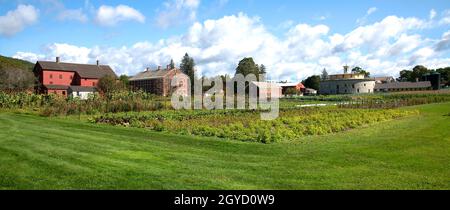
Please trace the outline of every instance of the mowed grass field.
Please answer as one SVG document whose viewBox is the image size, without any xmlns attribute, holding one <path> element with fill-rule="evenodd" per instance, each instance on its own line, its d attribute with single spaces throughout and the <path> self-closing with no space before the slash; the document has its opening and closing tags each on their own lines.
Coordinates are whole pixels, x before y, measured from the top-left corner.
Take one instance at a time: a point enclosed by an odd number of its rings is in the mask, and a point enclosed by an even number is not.
<svg viewBox="0 0 450 210">
<path fill-rule="evenodd" d="M 74 119 L 46 118 L 34 115 L 6 112 L 0 112 L 0 189 L 450 189 L 450 103 L 423 105 L 405 109 L 419 109 L 422 114 L 330 135 L 307 137 L 294 142 L 270 144 L 253 143 L 207 138 L 172 135 L 154 132 L 143 129 L 118 127 L 81 122 Z"/>
</svg>

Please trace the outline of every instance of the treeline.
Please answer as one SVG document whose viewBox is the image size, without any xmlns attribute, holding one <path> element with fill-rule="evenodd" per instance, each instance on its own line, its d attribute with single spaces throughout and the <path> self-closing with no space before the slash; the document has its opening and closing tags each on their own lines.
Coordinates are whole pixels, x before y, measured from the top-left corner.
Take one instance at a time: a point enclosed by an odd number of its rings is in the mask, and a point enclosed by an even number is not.
<svg viewBox="0 0 450 210">
<path fill-rule="evenodd" d="M 0 90 L 13 91 L 17 91 L 32 90 L 34 86 L 36 79 L 32 71 L 34 64 L 23 60 L 0 56 Z"/>
<path fill-rule="evenodd" d="M 450 67 L 447 67 L 435 69 L 429 69 L 426 67 L 422 65 L 417 65 L 411 70 L 404 70 L 400 71 L 400 77 L 396 80 L 401 81 L 407 81 L 414 82 L 418 80 L 420 81 L 422 80 L 424 75 L 432 73 L 440 73 L 441 77 L 441 82 L 446 85 L 450 85 L 450 79 L 449 81 L 450 73 Z"/>
</svg>

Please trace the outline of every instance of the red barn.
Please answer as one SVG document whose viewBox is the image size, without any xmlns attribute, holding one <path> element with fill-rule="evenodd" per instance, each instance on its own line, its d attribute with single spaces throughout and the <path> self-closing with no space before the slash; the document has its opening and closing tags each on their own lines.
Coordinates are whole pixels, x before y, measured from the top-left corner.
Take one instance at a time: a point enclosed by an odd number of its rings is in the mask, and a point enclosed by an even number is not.
<svg viewBox="0 0 450 210">
<path fill-rule="evenodd" d="M 113 70 L 107 65 L 99 65 L 98 60 L 96 64 L 86 64 L 64 63 L 61 62 L 58 56 L 55 62 L 47 61 L 38 61 L 35 66 L 33 71 L 38 80 L 38 84 L 35 90 L 39 93 L 47 94 L 52 93 L 67 96 L 68 94 L 69 87 L 74 87 L 78 86 L 85 87 L 96 87 L 100 78 L 109 75 L 115 77 L 117 77 Z"/>
</svg>

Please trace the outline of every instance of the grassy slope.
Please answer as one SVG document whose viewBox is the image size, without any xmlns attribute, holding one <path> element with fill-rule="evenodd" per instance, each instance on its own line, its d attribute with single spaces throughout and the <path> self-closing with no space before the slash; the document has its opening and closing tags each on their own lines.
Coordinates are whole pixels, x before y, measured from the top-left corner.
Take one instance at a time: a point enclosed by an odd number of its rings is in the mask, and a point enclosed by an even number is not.
<svg viewBox="0 0 450 210">
<path fill-rule="evenodd" d="M 420 106 L 421 115 L 333 135 L 304 138 L 298 143 L 284 143 L 268 145 L 203 138 L 197 138 L 163 134 L 137 129 L 88 124 L 66 119 L 50 119 L 24 114 L 0 113 L 0 189 L 197 189 L 450 189 L 450 117 L 444 115 L 450 113 L 450 103 Z"/>
</svg>

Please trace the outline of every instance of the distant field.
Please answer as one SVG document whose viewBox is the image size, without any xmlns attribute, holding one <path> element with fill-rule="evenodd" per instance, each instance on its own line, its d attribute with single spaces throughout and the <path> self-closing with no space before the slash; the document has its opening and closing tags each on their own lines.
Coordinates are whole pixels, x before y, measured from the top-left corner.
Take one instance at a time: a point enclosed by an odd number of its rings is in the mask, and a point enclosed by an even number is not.
<svg viewBox="0 0 450 210">
<path fill-rule="evenodd" d="M 6 112 L 0 112 L 0 189 L 450 189 L 450 103 L 443 103 L 401 108 L 412 110 L 419 110 L 420 114 L 383 122 L 334 134 L 303 137 L 294 142 L 269 144 L 249 143 L 202 137 L 193 137 L 158 133 L 144 129 L 119 127 L 81 122 L 73 118 L 47 118 L 29 114 Z"/>
</svg>

